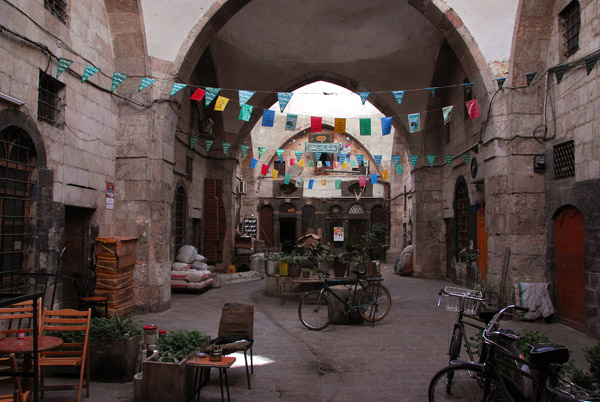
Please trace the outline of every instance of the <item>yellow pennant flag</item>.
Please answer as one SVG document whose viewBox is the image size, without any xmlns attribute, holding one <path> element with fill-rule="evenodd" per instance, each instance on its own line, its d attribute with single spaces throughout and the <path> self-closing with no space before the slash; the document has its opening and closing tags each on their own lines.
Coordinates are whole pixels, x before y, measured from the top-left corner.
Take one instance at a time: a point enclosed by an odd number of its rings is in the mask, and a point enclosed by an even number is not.
<svg viewBox="0 0 600 402">
<path fill-rule="evenodd" d="M 334 132 L 337 133 L 341 133 L 341 134 L 345 133 L 346 129 L 346 119 L 344 118 L 335 118 L 334 128 Z"/>
<path fill-rule="evenodd" d="M 343 168 L 347 168 L 347 163 L 345 160 L 342 165 Z"/>
<path fill-rule="evenodd" d="M 225 108 L 229 100 L 230 99 L 222 96 L 218 96 L 218 97 L 215 104 L 214 110 L 217 111 L 224 111 Z"/>
<path fill-rule="evenodd" d="M 275 180 L 277 179 L 278 175 L 278 171 L 277 169 L 273 169 L 272 174 L 272 179 Z"/>
<path fill-rule="evenodd" d="M 304 161 L 302 158 L 298 163 L 299 167 L 304 167 Z"/>
<path fill-rule="evenodd" d="M 321 182 L 322 186 L 326 186 L 327 181 L 325 180 L 321 180 Z"/>
<path fill-rule="evenodd" d="M 387 169 L 382 171 L 382 179 L 385 180 L 389 180 L 389 171 Z"/>
</svg>

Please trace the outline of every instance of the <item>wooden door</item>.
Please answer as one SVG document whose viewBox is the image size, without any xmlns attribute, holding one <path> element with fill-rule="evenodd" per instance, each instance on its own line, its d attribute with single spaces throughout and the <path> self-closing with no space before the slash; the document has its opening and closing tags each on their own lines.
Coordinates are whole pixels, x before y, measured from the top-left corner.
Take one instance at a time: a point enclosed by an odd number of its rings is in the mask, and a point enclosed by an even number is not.
<svg viewBox="0 0 600 402">
<path fill-rule="evenodd" d="M 65 226 L 64 239 L 65 251 L 62 260 L 62 265 L 60 273 L 64 277 L 70 277 L 74 274 L 82 274 L 88 281 L 91 274 L 90 267 L 90 261 L 88 260 L 89 224 L 90 217 L 92 210 L 69 206 L 65 206 Z M 77 298 L 74 290 L 70 285 L 69 280 L 63 280 L 63 302 L 65 307 L 74 308 L 77 304 Z M 58 278 L 57 281 L 62 281 Z"/>
<path fill-rule="evenodd" d="M 265 205 L 261 207 L 259 214 L 260 226 L 260 239 L 264 240 L 266 248 L 274 248 L 274 230 L 273 209 L 269 206 Z"/>
<path fill-rule="evenodd" d="M 479 209 L 476 214 L 477 224 L 477 247 L 479 251 L 479 256 L 477 260 L 477 264 L 479 271 L 479 276 L 478 280 L 486 279 L 487 275 L 487 260 L 488 248 L 487 250 L 488 235 L 485 230 L 485 209 Z"/>
<path fill-rule="evenodd" d="M 220 201 L 218 196 L 217 187 L 218 180 L 207 178 L 204 181 L 204 249 L 203 254 L 206 258 L 209 264 L 213 264 L 222 261 L 219 258 L 219 243 L 221 236 L 220 212 L 219 205 Z"/>
<path fill-rule="evenodd" d="M 555 222 L 556 234 L 556 272 L 557 306 L 559 321 L 564 324 L 582 331 L 586 331 L 585 318 L 585 243 L 584 220 L 583 215 L 576 209 L 571 207 L 560 213 Z"/>
</svg>

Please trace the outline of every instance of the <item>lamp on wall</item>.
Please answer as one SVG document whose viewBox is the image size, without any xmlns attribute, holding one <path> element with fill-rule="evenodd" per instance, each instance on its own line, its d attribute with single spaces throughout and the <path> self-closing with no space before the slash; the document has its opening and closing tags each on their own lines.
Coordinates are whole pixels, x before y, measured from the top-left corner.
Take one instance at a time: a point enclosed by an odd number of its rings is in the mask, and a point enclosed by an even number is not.
<svg viewBox="0 0 600 402">
<path fill-rule="evenodd" d="M 0 99 L 4 100 L 17 106 L 21 106 L 25 104 L 26 103 L 22 101 L 12 97 L 8 95 L 1 92 L 0 93 Z"/>
</svg>

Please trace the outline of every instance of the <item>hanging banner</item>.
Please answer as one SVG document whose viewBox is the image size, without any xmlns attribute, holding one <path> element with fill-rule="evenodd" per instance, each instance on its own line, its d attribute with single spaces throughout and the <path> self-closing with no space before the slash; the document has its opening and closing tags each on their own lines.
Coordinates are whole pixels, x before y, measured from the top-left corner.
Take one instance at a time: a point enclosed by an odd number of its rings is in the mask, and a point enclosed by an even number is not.
<svg viewBox="0 0 600 402">
<path fill-rule="evenodd" d="M 314 179 L 310 179 L 309 182 L 308 187 L 309 189 L 313 189 Z"/>
<path fill-rule="evenodd" d="M 342 180 L 340 179 L 336 179 L 335 182 L 335 189 L 337 190 L 341 190 L 342 184 Z"/>
<path fill-rule="evenodd" d="M 447 106 L 442 109 L 444 124 L 448 124 L 450 121 L 451 115 L 453 108 L 453 106 Z"/>
<path fill-rule="evenodd" d="M 537 73 L 537 71 L 533 71 L 535 72 L 531 72 L 524 74 L 526 75 L 527 85 L 529 87 L 532 82 Z"/>
<path fill-rule="evenodd" d="M 323 187 L 326 186 L 327 182 L 327 180 L 321 180 L 321 184 Z"/>
<path fill-rule="evenodd" d="M 436 157 L 435 155 L 427 155 L 426 157 L 429 162 L 431 168 L 432 167 L 433 167 Z"/>
<path fill-rule="evenodd" d="M 308 168 L 309 166 L 310 168 L 314 167 L 314 162 L 313 160 L 309 160 L 308 164 Z"/>
<path fill-rule="evenodd" d="M 297 115 L 288 114 L 286 117 L 286 121 L 285 128 L 286 131 L 295 131 L 297 122 Z"/>
<path fill-rule="evenodd" d="M 207 152 L 210 151 L 211 148 L 214 142 L 214 140 L 205 140 L 205 145 Z"/>
<path fill-rule="evenodd" d="M 446 154 L 445 157 L 446 162 L 448 166 L 451 166 L 451 164 L 453 160 L 453 154 Z"/>
<path fill-rule="evenodd" d="M 394 166 L 398 166 L 399 160 L 400 162 L 401 156 L 399 155 L 392 155 L 392 160 L 394 164 Z"/>
<path fill-rule="evenodd" d="M 170 93 L 170 96 L 172 96 L 187 86 L 187 84 L 175 83 L 173 83 Z"/>
<path fill-rule="evenodd" d="M 277 179 L 278 175 L 278 171 L 277 169 L 273 169 L 272 172 L 272 179 L 275 180 Z"/>
<path fill-rule="evenodd" d="M 242 159 L 244 159 L 246 156 L 249 149 L 249 146 L 247 145 L 240 145 L 240 150 Z"/>
<path fill-rule="evenodd" d="M 255 168 L 258 162 L 258 160 L 254 158 L 251 159 L 250 167 L 253 169 Z"/>
<path fill-rule="evenodd" d="M 561 82 L 565 72 L 566 72 L 568 68 L 568 64 L 563 64 L 552 68 L 553 72 L 554 72 L 557 83 L 557 86 Z"/>
<path fill-rule="evenodd" d="M 230 99 L 222 96 L 218 96 L 217 100 L 215 103 L 214 111 L 224 111 L 227 104 L 229 100 Z"/>
<path fill-rule="evenodd" d="M 401 106 L 402 104 L 404 93 L 405 91 L 401 90 L 403 91 L 392 91 L 393 94 L 398 104 Z"/>
<path fill-rule="evenodd" d="M 351 160 L 350 163 L 351 167 L 353 168 L 357 167 L 357 162 L 355 160 Z"/>
<path fill-rule="evenodd" d="M 587 75 L 589 75 L 593 69 L 596 63 L 600 57 L 600 55 L 596 55 L 585 59 L 585 62 Z"/>
<path fill-rule="evenodd" d="M 278 99 L 280 107 L 280 111 L 283 112 L 285 109 L 290 100 L 293 95 L 293 93 L 289 92 L 278 92 Z"/>
<path fill-rule="evenodd" d="M 339 167 L 339 163 L 338 161 L 334 161 L 334 169 L 338 169 Z"/>
<path fill-rule="evenodd" d="M 273 127 L 274 124 L 275 112 L 271 110 L 265 109 L 263 113 L 262 126 L 267 127 Z"/>
<path fill-rule="evenodd" d="M 139 89 L 138 87 L 138 92 L 142 91 L 142 90 L 151 85 L 156 81 L 156 79 L 142 78 L 142 80 L 140 82 Z"/>
<path fill-rule="evenodd" d="M 258 153 L 259 159 L 260 159 L 263 153 L 267 148 L 265 147 L 258 147 Z"/>
<path fill-rule="evenodd" d="M 194 149 L 197 142 L 198 142 L 198 138 L 194 137 L 191 137 L 190 140 L 190 149 Z"/>
<path fill-rule="evenodd" d="M 206 87 L 205 89 L 206 93 L 205 98 L 205 106 L 208 107 L 217 96 L 219 93 L 221 89 L 220 88 L 216 88 Z"/>
<path fill-rule="evenodd" d="M 320 159 L 322 155 L 322 153 L 320 152 L 315 152 L 314 155 L 315 161 L 321 160 Z"/>
<path fill-rule="evenodd" d="M 113 75 L 111 87 L 111 92 L 114 92 L 116 89 L 128 76 L 124 74 L 116 72 L 114 72 Z"/>
<path fill-rule="evenodd" d="M 291 177 L 291 175 L 287 173 L 286 173 L 284 177 L 284 184 L 289 185 Z"/>
<path fill-rule="evenodd" d="M 90 78 L 95 74 L 100 71 L 100 68 L 98 68 L 94 66 L 87 65 L 82 75 L 81 82 L 82 83 L 86 81 Z"/>
<path fill-rule="evenodd" d="M 301 159 L 303 152 L 301 151 L 295 151 L 296 158 L 299 160 Z"/>
<path fill-rule="evenodd" d="M 241 106 L 245 105 L 250 98 L 255 94 L 255 91 L 252 91 L 240 90 L 238 94 L 239 94 L 239 102 L 240 106 Z"/>
<path fill-rule="evenodd" d="M 305 143 L 305 152 L 311 152 L 316 153 L 314 152 L 325 153 L 339 153 L 340 149 L 340 144 L 338 143 L 335 144 L 331 143 Z"/>
<path fill-rule="evenodd" d="M 346 119 L 344 118 L 335 118 L 334 123 L 334 133 L 342 134 L 345 133 L 346 129 Z"/>
<path fill-rule="evenodd" d="M 415 164 L 416 166 L 418 160 L 418 156 L 416 155 L 410 155 L 409 158 L 413 167 L 415 167 Z"/>
<path fill-rule="evenodd" d="M 276 151 L 277 157 L 281 159 L 285 151 L 286 150 L 281 149 L 277 149 Z"/>
<path fill-rule="evenodd" d="M 370 175 L 370 178 L 371 184 L 376 184 L 378 181 L 377 174 L 374 173 Z"/>
<path fill-rule="evenodd" d="M 226 142 L 223 142 L 222 145 L 224 154 L 227 154 L 229 147 L 230 149 L 231 144 Z"/>
<path fill-rule="evenodd" d="M 496 78 L 497 84 L 499 89 L 502 89 L 504 84 L 506 80 L 506 78 L 498 78 L 497 80 Z"/>
<path fill-rule="evenodd" d="M 363 136 L 370 136 L 371 134 L 371 119 L 369 118 L 361 118 L 360 121 L 360 135 Z"/>
<path fill-rule="evenodd" d="M 190 98 L 191 99 L 197 101 L 201 101 L 205 95 L 206 91 L 204 89 L 200 88 L 196 89 Z"/>
<path fill-rule="evenodd" d="M 419 113 L 415 113 L 413 114 L 409 114 L 408 117 L 409 127 L 410 133 L 413 133 L 418 132 L 421 130 L 420 121 L 420 115 Z"/>
<path fill-rule="evenodd" d="M 296 187 L 298 188 L 302 187 L 303 181 L 304 180 L 300 177 L 296 178 Z"/>
<path fill-rule="evenodd" d="M 322 132 L 322 117 L 319 117 L 311 116 L 311 132 Z"/>
<path fill-rule="evenodd" d="M 360 94 L 361 101 L 363 105 L 365 104 L 368 97 L 370 93 L 371 92 L 358 92 L 359 96 Z"/>
<path fill-rule="evenodd" d="M 396 166 L 396 172 L 398 175 L 402 175 L 403 173 L 403 168 L 402 164 L 400 164 Z"/>
<path fill-rule="evenodd" d="M 294 166 L 295 165 L 295 161 L 297 161 L 293 158 L 290 158 L 290 166 Z"/>
<path fill-rule="evenodd" d="M 363 187 L 366 186 L 366 177 L 364 176 L 360 176 L 359 179 L 359 186 Z"/>
<path fill-rule="evenodd" d="M 331 167 L 331 162 L 328 160 L 326 161 L 325 162 L 326 167 Z"/>
<path fill-rule="evenodd" d="M 386 169 L 382 171 L 382 180 L 389 180 L 389 171 Z"/>
<path fill-rule="evenodd" d="M 304 159 L 300 159 L 298 163 L 298 164 L 300 167 L 304 167 Z"/>
<path fill-rule="evenodd" d="M 321 168 L 323 166 L 322 161 L 317 161 L 317 165 L 315 165 L 319 168 Z"/>
<path fill-rule="evenodd" d="M 356 154 L 358 155 L 355 155 L 356 160 L 359 165 L 363 163 L 364 155 L 360 154 Z"/>
<path fill-rule="evenodd" d="M 463 156 L 462 157 L 464 162 L 466 166 L 468 166 L 470 158 L 470 154 L 466 153 L 461 155 Z"/>
<path fill-rule="evenodd" d="M 382 134 L 383 136 L 388 135 L 391 133 L 392 121 L 392 117 L 383 117 L 381 118 L 382 130 Z"/>
<path fill-rule="evenodd" d="M 249 122 L 252 113 L 253 107 L 253 106 L 245 104 L 241 106 L 240 113 L 239 112 L 238 120 Z"/>
<path fill-rule="evenodd" d="M 374 158 L 377 166 L 379 167 L 382 160 L 382 155 L 374 155 Z"/>
<path fill-rule="evenodd" d="M 480 117 L 480 112 L 477 98 L 466 102 L 466 104 L 469 116 L 470 119 L 474 119 Z"/>
<path fill-rule="evenodd" d="M 59 58 L 59 61 L 57 69 L 56 78 L 57 78 L 65 71 L 66 71 L 73 62 L 73 61 L 70 60 L 65 58 L 60 57 L 62 58 Z"/>
<path fill-rule="evenodd" d="M 261 175 L 263 175 L 263 176 L 267 174 L 268 170 L 268 165 L 267 165 L 263 163 L 261 169 Z"/>
</svg>

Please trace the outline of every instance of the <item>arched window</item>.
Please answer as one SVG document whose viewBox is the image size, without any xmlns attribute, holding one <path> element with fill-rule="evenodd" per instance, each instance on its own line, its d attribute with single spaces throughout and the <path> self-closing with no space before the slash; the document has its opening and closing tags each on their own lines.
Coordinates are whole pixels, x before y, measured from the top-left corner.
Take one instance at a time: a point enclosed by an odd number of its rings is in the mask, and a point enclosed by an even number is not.
<svg viewBox="0 0 600 402">
<path fill-rule="evenodd" d="M 36 161 L 34 146 L 27 133 L 15 127 L 8 127 L 0 132 L 0 276 L 0 288 L 5 289 L 14 289 L 24 263 L 24 253 L 31 244 L 31 232 L 32 206 L 31 191 L 35 184 L 33 177 Z"/>
<path fill-rule="evenodd" d="M 185 244 L 185 233 L 186 219 L 187 201 L 187 197 L 185 191 L 183 187 L 179 187 L 176 193 L 175 206 L 174 239 L 175 247 L 175 251 L 179 250 L 179 248 Z"/>
<path fill-rule="evenodd" d="M 305 205 L 302 209 L 302 234 L 304 235 L 311 232 L 308 231 L 316 231 L 315 218 L 315 208 L 310 205 Z"/>
</svg>

